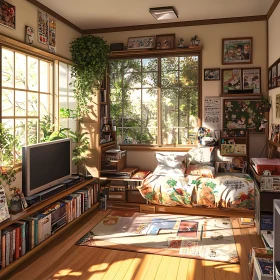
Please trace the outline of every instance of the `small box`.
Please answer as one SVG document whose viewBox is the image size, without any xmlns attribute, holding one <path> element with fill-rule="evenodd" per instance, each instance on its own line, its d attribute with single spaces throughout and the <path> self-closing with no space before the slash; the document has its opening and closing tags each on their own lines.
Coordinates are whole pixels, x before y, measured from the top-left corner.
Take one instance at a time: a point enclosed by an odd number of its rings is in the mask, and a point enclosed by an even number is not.
<svg viewBox="0 0 280 280">
<path fill-rule="evenodd" d="M 127 202 L 132 203 L 146 203 L 146 199 L 144 199 L 138 190 L 128 190 L 127 193 Z"/>
<path fill-rule="evenodd" d="M 126 165 L 126 157 L 121 158 L 123 159 L 118 160 L 102 161 L 101 166 L 101 170 L 104 171 L 120 171 L 124 169 Z"/>
<path fill-rule="evenodd" d="M 110 46 L 110 50 L 113 51 L 121 51 L 125 48 L 124 47 L 123 43 L 111 43 Z"/>
<path fill-rule="evenodd" d="M 265 214 L 267 215 L 261 214 L 260 217 L 260 230 L 264 230 L 273 231 L 273 217 L 272 213 L 271 215 Z"/>
<path fill-rule="evenodd" d="M 140 213 L 154 214 L 156 211 L 156 207 L 152 205 L 140 205 Z"/>
</svg>

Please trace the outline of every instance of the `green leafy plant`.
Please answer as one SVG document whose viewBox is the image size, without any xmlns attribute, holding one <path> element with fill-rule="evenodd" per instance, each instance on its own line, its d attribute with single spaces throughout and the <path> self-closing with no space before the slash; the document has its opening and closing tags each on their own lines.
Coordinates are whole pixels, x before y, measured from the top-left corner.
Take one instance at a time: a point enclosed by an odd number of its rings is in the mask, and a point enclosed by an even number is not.
<svg viewBox="0 0 280 280">
<path fill-rule="evenodd" d="M 49 137 L 49 141 L 51 141 L 67 138 L 68 136 L 68 132 L 71 130 L 68 128 L 63 128 L 61 127 L 57 130 L 53 131 Z"/>
<path fill-rule="evenodd" d="M 4 125 L 0 123 L 0 166 L 3 165 L 9 165 L 13 164 L 13 151 L 15 143 L 15 140 L 13 136 L 8 129 L 3 126 Z"/>
<path fill-rule="evenodd" d="M 76 118 L 79 120 L 88 113 L 88 106 L 90 99 L 90 95 L 93 94 L 93 88 L 100 88 L 101 81 L 103 80 L 108 62 L 110 50 L 108 44 L 101 37 L 97 37 L 92 35 L 85 35 L 73 40 L 70 44 L 70 51 L 72 56 L 72 60 L 73 64 L 71 70 L 71 75 L 74 79 L 73 83 L 74 91 L 74 96 L 76 100 Z"/>
<path fill-rule="evenodd" d="M 50 115 L 44 115 L 43 119 L 40 122 L 40 127 L 43 134 L 43 138 L 42 136 L 41 142 L 45 142 L 50 141 L 49 139 L 54 130 L 55 125 L 53 124 L 52 124 Z"/>
<path fill-rule="evenodd" d="M 87 136 L 90 133 L 86 132 L 81 133 L 79 132 L 74 132 L 70 131 L 69 134 L 72 140 L 75 145 L 75 147 L 73 150 L 73 155 L 72 160 L 73 160 L 75 165 L 77 165 L 78 171 L 79 174 L 79 167 L 86 159 L 87 158 L 86 153 L 89 149 L 90 142 Z"/>
</svg>

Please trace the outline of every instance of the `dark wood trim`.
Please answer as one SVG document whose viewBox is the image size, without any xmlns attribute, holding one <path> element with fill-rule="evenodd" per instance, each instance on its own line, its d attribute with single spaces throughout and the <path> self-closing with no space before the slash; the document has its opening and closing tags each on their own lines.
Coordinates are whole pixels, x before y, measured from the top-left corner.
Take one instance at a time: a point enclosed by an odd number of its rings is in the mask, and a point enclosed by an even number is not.
<svg viewBox="0 0 280 280">
<path fill-rule="evenodd" d="M 278 5 L 280 1 L 280 0 L 274 0 L 274 1 L 267 13 L 267 21 L 269 19 Z"/>
<path fill-rule="evenodd" d="M 263 21 L 267 20 L 267 16 L 265 15 L 261 15 L 257 16 L 237 17 L 227 18 L 209 19 L 203 20 L 185 21 L 168 23 L 154 24 L 141 25 L 131 26 L 127 26 L 107 28 L 93 29 L 87 29 L 82 31 L 83 34 L 92 34 L 103 33 L 120 32 L 125 31 L 146 30 L 151 29 L 170 28 L 177 27 L 192 26 L 207 25 L 218 24 L 233 23 L 246 22 L 259 21 Z"/>
<path fill-rule="evenodd" d="M 53 16 L 54 17 L 75 30 L 81 33 L 83 33 L 83 30 L 69 21 L 46 6 L 42 4 L 36 0 L 26 0 L 38 8 Z"/>
</svg>

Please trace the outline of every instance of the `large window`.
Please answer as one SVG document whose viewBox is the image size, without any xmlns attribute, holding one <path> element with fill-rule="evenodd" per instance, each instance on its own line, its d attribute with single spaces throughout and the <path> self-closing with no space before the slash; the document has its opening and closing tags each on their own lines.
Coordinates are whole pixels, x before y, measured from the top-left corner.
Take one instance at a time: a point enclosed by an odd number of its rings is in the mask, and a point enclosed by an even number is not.
<svg viewBox="0 0 280 280">
<path fill-rule="evenodd" d="M 199 59 L 198 55 L 152 58 L 112 60 L 110 66 L 110 116 L 114 121 L 117 127 L 118 143 L 137 144 L 156 144 L 160 145 L 177 144 L 192 144 L 195 142 L 199 112 L 198 99 L 199 101 Z"/>
<path fill-rule="evenodd" d="M 2 78 L 1 99 L 2 103 L 1 114 L 1 120 L 4 126 L 10 130 L 12 135 L 14 135 L 18 142 L 15 147 L 14 160 L 15 163 L 21 161 L 21 146 L 40 142 L 44 136 L 40 128 L 40 121 L 47 116 L 52 119 L 53 109 L 52 80 L 52 62 L 8 48 L 2 46 L 1 50 L 2 54 L 1 70 Z"/>
</svg>

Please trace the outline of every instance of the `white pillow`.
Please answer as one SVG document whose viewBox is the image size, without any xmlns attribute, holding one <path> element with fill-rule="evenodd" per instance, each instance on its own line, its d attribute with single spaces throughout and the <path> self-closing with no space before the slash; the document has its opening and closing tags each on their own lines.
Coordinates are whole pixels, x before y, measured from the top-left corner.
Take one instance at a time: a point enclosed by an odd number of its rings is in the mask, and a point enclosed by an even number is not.
<svg viewBox="0 0 280 280">
<path fill-rule="evenodd" d="M 156 157 L 158 161 L 158 165 L 156 169 L 154 170 L 153 174 L 156 175 L 168 175 L 173 176 L 171 175 L 183 177 L 185 176 L 186 164 L 186 159 L 187 153 L 183 152 L 156 152 Z"/>
<path fill-rule="evenodd" d="M 188 164 L 198 164 L 214 166 L 214 147 L 198 147 L 200 148 L 195 148 L 191 149 L 188 153 Z"/>
</svg>

